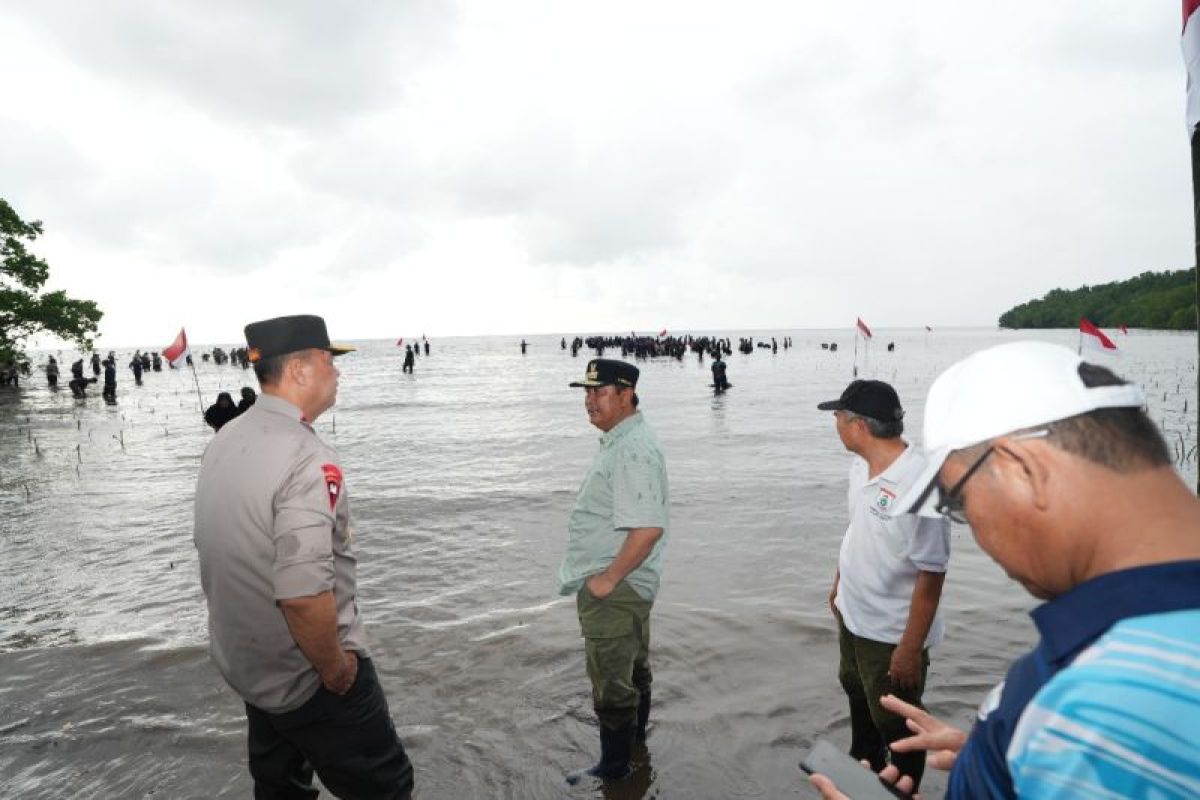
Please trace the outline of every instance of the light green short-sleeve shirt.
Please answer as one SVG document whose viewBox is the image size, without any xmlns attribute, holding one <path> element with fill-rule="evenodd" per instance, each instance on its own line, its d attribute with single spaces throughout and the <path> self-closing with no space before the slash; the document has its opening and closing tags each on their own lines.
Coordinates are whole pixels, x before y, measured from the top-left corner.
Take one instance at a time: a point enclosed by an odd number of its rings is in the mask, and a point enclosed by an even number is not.
<svg viewBox="0 0 1200 800">
<path fill-rule="evenodd" d="M 663 552 L 669 535 L 669 494 L 665 461 L 660 445 L 641 413 L 637 411 L 600 437 L 600 449 L 581 485 L 575 506 L 569 518 L 567 550 L 558 574 L 558 592 L 564 595 L 577 593 L 587 577 L 602 572 L 614 561 L 624 542 L 628 531 L 635 528 L 661 528 L 663 532 L 650 554 L 625 580 L 645 599 L 653 600 L 657 594 L 662 570 Z"/>
</svg>

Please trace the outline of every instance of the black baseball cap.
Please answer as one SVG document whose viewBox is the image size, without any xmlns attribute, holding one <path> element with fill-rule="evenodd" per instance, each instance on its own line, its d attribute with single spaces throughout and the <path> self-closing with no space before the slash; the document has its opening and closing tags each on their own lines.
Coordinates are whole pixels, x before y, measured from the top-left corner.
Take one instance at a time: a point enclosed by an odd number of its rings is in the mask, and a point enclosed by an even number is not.
<svg viewBox="0 0 1200 800">
<path fill-rule="evenodd" d="M 859 379 L 849 383 L 839 399 L 819 403 L 817 409 L 827 411 L 846 410 L 856 414 L 883 422 L 899 421 L 903 418 L 904 412 L 897 394 L 891 385 L 881 381 Z"/>
<path fill-rule="evenodd" d="M 313 315 L 291 315 L 246 324 L 244 331 L 249 352 L 248 357 L 251 362 L 308 349 L 326 350 L 336 356 L 356 350 L 352 345 L 330 343 L 325 322 L 321 317 Z"/>
<path fill-rule="evenodd" d="M 589 361 L 584 380 L 570 383 L 569 387 L 595 387 L 609 385 L 614 385 L 632 388 L 636 386 L 640 373 L 636 366 L 620 360 L 598 358 Z"/>
</svg>

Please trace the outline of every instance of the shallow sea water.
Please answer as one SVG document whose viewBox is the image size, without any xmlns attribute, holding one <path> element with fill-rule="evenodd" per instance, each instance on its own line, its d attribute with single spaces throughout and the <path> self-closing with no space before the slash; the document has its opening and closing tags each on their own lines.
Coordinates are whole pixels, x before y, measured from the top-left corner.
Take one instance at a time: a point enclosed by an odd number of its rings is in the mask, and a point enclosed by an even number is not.
<svg viewBox="0 0 1200 800">
<path fill-rule="evenodd" d="M 521 356 L 518 337 L 436 339 L 412 376 L 400 375 L 401 352 L 390 342 L 366 342 L 344 359 L 339 404 L 316 425 L 339 450 L 350 496 L 359 566 L 360 603 L 393 716 L 413 760 L 420 798 L 769 798 L 814 796 L 796 763 L 816 734 L 848 745 L 846 705 L 836 680 L 836 638 L 826 599 L 845 522 L 845 454 L 819 401 L 837 396 L 851 377 L 854 341 L 846 331 L 773 331 L 794 338 L 794 349 L 729 357 L 731 392 L 711 395 L 707 359 L 640 361 L 642 409 L 666 450 L 672 495 L 672 533 L 663 585 L 652 619 L 655 692 L 649 744 L 631 781 L 568 790 L 561 774 L 594 759 L 597 739 L 572 599 L 554 595 L 554 579 L 575 492 L 597 444 L 578 393 L 565 385 L 582 374 L 588 351 L 573 359 L 555 337 L 529 337 L 529 354 Z M 241 704 L 207 660 L 205 610 L 191 538 L 191 503 L 199 460 L 211 433 L 201 420 L 191 373 L 148 373 L 143 388 L 122 368 L 117 406 L 48 391 L 40 375 L 0 393 L 0 797 L 249 798 Z M 977 549 L 967 529 L 956 527 L 945 595 L 947 637 L 934 653 L 926 700 L 936 713 L 968 726 L 976 704 L 1035 635 L 1026 614 L 1034 602 Z M 1147 389 L 1152 417 L 1164 427 L 1188 483 L 1195 485 L 1196 336 L 1134 332 L 1118 341 L 1125 353 L 1109 365 Z M 908 410 L 911 437 L 919 439 L 924 391 L 940 369 L 978 347 L 1026 337 L 1076 344 L 1075 332 L 879 331 L 859 373 L 894 382 Z M 253 381 L 252 372 L 198 363 L 205 402 Z M 925 793 L 936 797 L 945 779 L 931 773 Z M 838 341 L 837 354 L 820 349 L 822 341 Z"/>
</svg>

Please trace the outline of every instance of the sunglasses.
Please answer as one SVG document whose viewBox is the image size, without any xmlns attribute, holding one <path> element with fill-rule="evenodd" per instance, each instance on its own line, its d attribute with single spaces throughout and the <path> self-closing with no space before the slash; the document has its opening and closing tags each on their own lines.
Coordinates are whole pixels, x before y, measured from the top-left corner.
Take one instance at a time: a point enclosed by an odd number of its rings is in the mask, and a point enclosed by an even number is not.
<svg viewBox="0 0 1200 800">
<path fill-rule="evenodd" d="M 938 513 L 959 524 L 968 524 L 965 512 L 965 501 L 963 497 L 963 491 L 966 483 L 980 468 L 994 450 L 995 446 L 989 446 L 972 464 L 956 483 L 948 490 L 943 490 L 939 482 L 936 486 L 939 495 L 939 500 L 935 508 Z M 1005 438 L 1016 441 L 1043 438 L 1051 434 L 1049 429 L 1039 430 Z"/>
</svg>

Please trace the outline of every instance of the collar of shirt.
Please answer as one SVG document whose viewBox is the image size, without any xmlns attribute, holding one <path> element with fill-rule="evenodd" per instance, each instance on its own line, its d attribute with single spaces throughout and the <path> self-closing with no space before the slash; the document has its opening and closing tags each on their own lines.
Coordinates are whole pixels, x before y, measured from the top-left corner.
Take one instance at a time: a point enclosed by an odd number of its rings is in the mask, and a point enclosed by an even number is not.
<svg viewBox="0 0 1200 800">
<path fill-rule="evenodd" d="M 1034 609 L 1031 616 L 1040 633 L 1049 659 L 1057 665 L 1068 663 L 1082 650 L 1116 623 L 1127 618 L 1200 607 L 1200 559 L 1157 564 L 1121 570 L 1096 577 L 1077 586 L 1066 593 Z"/>
<path fill-rule="evenodd" d="M 624 419 L 610 430 L 602 434 L 599 439 L 602 447 L 609 447 L 635 427 L 642 420 L 641 411 L 636 411 L 631 415 Z"/>
<path fill-rule="evenodd" d="M 304 419 L 303 413 L 300 408 L 277 396 L 265 393 L 261 393 L 252 408 L 259 408 L 263 411 L 280 414 L 310 426 L 308 421 Z"/>
<path fill-rule="evenodd" d="M 860 466 L 864 477 L 864 487 L 875 484 L 884 479 L 893 484 L 902 484 L 906 477 L 905 473 L 908 469 L 907 464 L 915 451 L 912 445 L 908 441 L 904 440 L 906 447 L 885 469 L 873 477 L 869 477 L 869 463 L 859 455 Z"/>
</svg>

